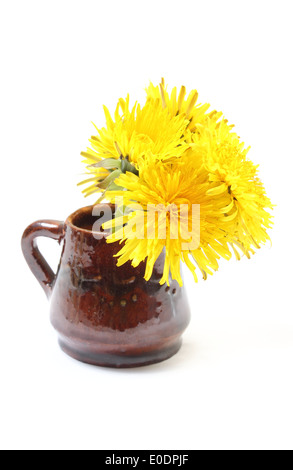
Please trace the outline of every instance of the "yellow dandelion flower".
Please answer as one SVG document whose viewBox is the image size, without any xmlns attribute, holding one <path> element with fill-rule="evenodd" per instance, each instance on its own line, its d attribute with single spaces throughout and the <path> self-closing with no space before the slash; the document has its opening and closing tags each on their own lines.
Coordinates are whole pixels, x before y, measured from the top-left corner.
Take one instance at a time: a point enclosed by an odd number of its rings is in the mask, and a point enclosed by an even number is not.
<svg viewBox="0 0 293 470">
<path fill-rule="evenodd" d="M 209 174 L 209 179 L 212 185 L 208 192 L 211 195 L 222 194 L 226 196 L 228 191 L 231 201 L 234 206 L 237 213 L 234 223 L 235 237 L 233 243 L 244 251 L 249 257 L 249 252 L 253 252 L 253 247 L 258 248 L 264 243 L 269 240 L 267 229 L 271 228 L 272 217 L 268 210 L 273 208 L 270 200 L 267 196 L 263 185 L 258 176 L 258 166 L 254 165 L 247 157 L 249 148 L 245 149 L 243 144 L 235 133 L 230 133 L 225 125 L 221 125 L 214 131 L 206 130 L 208 143 L 207 151 L 204 158 L 204 164 Z"/>
<path fill-rule="evenodd" d="M 87 195 L 107 189 L 116 189 L 114 181 L 119 174 L 128 171 L 137 172 L 137 161 L 147 156 L 163 162 L 179 158 L 189 146 L 185 139 L 186 129 L 189 123 L 185 115 L 171 116 L 167 109 L 163 109 L 159 101 L 149 101 L 142 107 L 138 104 L 134 105 L 132 109 L 129 108 L 129 97 L 125 100 L 119 99 L 113 120 L 108 109 L 104 106 L 107 127 L 101 129 L 97 128 L 98 134 L 89 140 L 93 148 L 88 148 L 86 152 L 82 152 L 88 170 L 87 179 L 80 184 L 92 183 L 83 192 Z"/>
<path fill-rule="evenodd" d="M 182 286 L 182 281 L 180 273 L 180 261 L 185 262 L 197 282 L 196 266 L 198 266 L 206 280 L 207 275 L 218 269 L 218 260 L 222 257 L 230 259 L 231 255 L 228 244 L 227 233 L 235 215 L 229 206 L 230 197 L 227 191 L 226 197 L 217 195 L 213 196 L 208 195 L 209 183 L 207 173 L 204 168 L 194 168 L 191 162 L 184 165 L 173 163 L 163 165 L 159 162 L 154 163 L 152 159 L 145 159 L 140 164 L 140 176 L 129 173 L 120 175 L 116 182 L 124 191 L 107 191 L 107 198 L 114 202 L 116 197 L 122 197 L 124 206 L 134 210 L 124 217 L 120 225 L 127 223 L 108 237 L 108 242 L 120 241 L 125 243 L 118 254 L 118 266 L 130 260 L 135 268 L 142 261 L 147 260 L 145 279 L 150 279 L 155 261 L 164 249 L 166 255 L 164 272 L 161 283 L 169 282 L 169 273 Z M 194 227 L 193 212 L 193 206 L 200 206 L 199 225 Z M 117 224 L 117 219 L 106 224 L 107 229 Z M 163 224 L 165 230 L 162 237 L 158 234 Z M 133 237 L 133 227 L 137 229 Z M 137 210 L 137 203 L 141 206 Z M 183 211 L 182 206 L 188 209 Z"/>
<path fill-rule="evenodd" d="M 198 96 L 197 90 L 193 90 L 187 95 L 185 86 L 181 86 L 179 93 L 175 86 L 169 94 L 164 80 L 163 78 L 159 86 L 154 86 L 151 82 L 147 90 L 147 101 L 161 101 L 163 108 L 167 108 L 169 112 L 173 117 L 181 114 L 185 115 L 189 122 L 187 129 L 193 134 L 197 136 L 200 136 L 208 122 L 213 125 L 216 126 L 219 120 L 222 116 L 222 112 L 213 111 L 211 112 L 206 112 L 210 109 L 210 104 L 197 104 Z"/>
</svg>

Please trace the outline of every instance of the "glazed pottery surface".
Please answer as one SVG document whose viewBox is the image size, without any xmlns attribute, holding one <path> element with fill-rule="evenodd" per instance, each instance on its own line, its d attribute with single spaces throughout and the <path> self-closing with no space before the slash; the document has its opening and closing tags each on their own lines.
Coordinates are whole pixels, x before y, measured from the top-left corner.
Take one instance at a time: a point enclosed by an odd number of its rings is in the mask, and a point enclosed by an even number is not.
<svg viewBox="0 0 293 470">
<path fill-rule="evenodd" d="M 150 364 L 162 361 L 177 353 L 182 343 L 181 337 L 190 320 L 189 308 L 185 292 L 176 281 L 172 281 L 169 286 L 159 284 L 163 271 L 164 253 L 156 262 L 152 277 L 147 283 L 144 279 L 145 264 L 141 263 L 137 268 L 133 268 L 129 262 L 120 267 L 117 266 L 117 260 L 114 256 L 122 247 L 117 243 L 107 244 L 104 234 L 99 233 L 99 238 L 94 236 L 92 228 L 97 219 L 93 214 L 93 206 L 79 210 L 69 217 L 65 223 L 57 221 L 39 221 L 28 227 L 23 236 L 22 245 L 24 255 L 32 271 L 44 289 L 51 303 L 51 321 L 59 336 L 59 344 L 66 353 L 78 360 L 95 365 L 114 367 L 132 367 Z M 52 238 L 62 243 L 62 255 L 56 276 L 39 251 L 36 240 L 40 236 Z M 101 214 L 106 205 L 100 205 Z"/>
</svg>

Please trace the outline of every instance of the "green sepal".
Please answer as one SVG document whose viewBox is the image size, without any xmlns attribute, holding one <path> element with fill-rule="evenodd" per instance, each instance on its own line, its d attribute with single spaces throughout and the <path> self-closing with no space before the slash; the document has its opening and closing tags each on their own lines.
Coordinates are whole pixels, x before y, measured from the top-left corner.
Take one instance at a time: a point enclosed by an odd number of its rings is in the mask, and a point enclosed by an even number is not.
<svg viewBox="0 0 293 470">
<path fill-rule="evenodd" d="M 119 170 L 117 169 L 111 173 L 98 185 L 100 189 L 108 189 L 109 187 L 114 181 L 117 178 L 121 175 L 121 170 Z"/>
<path fill-rule="evenodd" d="M 108 159 L 104 159 L 92 165 L 91 166 L 91 167 L 96 168 L 104 168 L 110 170 L 116 169 L 120 169 L 120 171 L 122 166 L 121 164 L 121 160 L 113 159 L 115 158 L 106 158 Z"/>
<path fill-rule="evenodd" d="M 131 164 L 127 158 L 125 159 L 121 159 L 121 172 L 123 173 L 130 172 L 138 176 L 139 174 L 138 170 Z"/>
</svg>

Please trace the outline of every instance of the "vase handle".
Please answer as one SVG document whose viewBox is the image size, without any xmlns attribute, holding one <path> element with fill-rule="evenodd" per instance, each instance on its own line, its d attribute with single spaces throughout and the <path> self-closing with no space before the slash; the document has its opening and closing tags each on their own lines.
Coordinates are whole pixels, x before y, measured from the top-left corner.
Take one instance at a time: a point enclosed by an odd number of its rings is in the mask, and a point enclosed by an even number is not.
<svg viewBox="0 0 293 470">
<path fill-rule="evenodd" d="M 25 231 L 22 238 L 22 250 L 27 263 L 31 270 L 44 290 L 48 298 L 50 298 L 55 280 L 56 276 L 55 274 L 39 250 L 37 244 L 37 237 L 45 237 L 57 240 L 60 244 L 64 237 L 64 230 L 65 226 L 64 222 L 49 220 L 40 220 L 30 225 Z"/>
</svg>

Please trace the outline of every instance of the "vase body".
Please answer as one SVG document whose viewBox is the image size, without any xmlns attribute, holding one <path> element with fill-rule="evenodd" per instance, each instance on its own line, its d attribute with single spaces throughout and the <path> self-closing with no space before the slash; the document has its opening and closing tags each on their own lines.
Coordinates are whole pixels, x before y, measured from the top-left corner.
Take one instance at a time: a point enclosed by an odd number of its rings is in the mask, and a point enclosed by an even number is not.
<svg viewBox="0 0 293 470">
<path fill-rule="evenodd" d="M 63 226 L 60 240 L 63 246 L 61 259 L 58 270 L 50 289 L 50 310 L 51 322 L 58 333 L 60 346 L 69 355 L 78 360 L 95 365 L 113 367 L 134 367 L 163 361 L 178 352 L 182 343 L 182 334 L 190 322 L 189 308 L 185 292 L 175 280 L 168 285 L 160 285 L 164 263 L 164 253 L 159 257 L 155 265 L 152 277 L 148 282 L 144 280 L 145 264 L 141 263 L 137 268 L 133 268 L 129 262 L 119 267 L 114 256 L 122 247 L 117 243 L 107 243 L 105 237 L 96 238 L 91 230 L 94 220 L 92 215 L 93 207 L 89 207 L 80 210 L 68 218 Z"/>
</svg>

